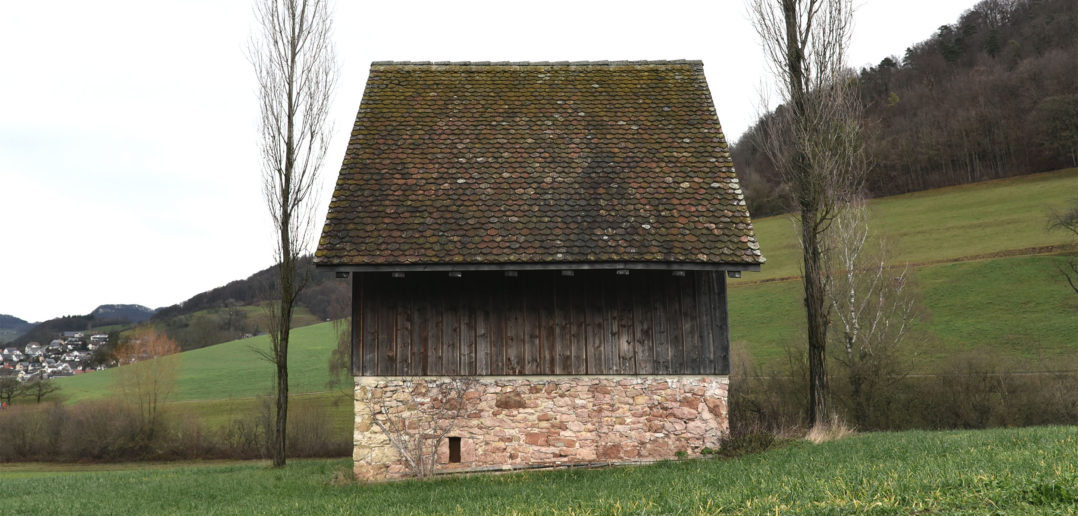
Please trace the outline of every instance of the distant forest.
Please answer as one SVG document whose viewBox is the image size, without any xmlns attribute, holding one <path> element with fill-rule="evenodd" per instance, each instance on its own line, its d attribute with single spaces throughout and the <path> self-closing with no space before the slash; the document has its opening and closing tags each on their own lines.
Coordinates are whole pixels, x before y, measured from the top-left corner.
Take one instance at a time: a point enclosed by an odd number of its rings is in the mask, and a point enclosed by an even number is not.
<svg viewBox="0 0 1078 516">
<path fill-rule="evenodd" d="M 865 108 L 865 137 L 874 165 L 867 187 L 871 196 L 882 196 L 1062 168 L 1078 166 L 1078 0 L 984 0 L 962 15 L 956 24 L 941 26 L 934 36 L 907 49 L 903 58 L 887 57 L 877 65 L 860 70 L 855 76 Z M 762 128 L 774 119 L 766 115 L 736 142 L 732 151 L 752 214 L 760 217 L 790 211 L 793 205 L 776 170 L 760 146 Z"/>
<path fill-rule="evenodd" d="M 256 273 L 245 279 L 233 281 L 223 286 L 198 294 L 182 303 L 159 309 L 151 321 L 180 343 L 184 350 L 195 349 L 239 338 L 245 334 L 265 332 L 263 317 L 252 318 L 241 308 L 261 305 L 272 301 L 276 295 L 276 267 L 272 266 Z M 297 276 L 306 280 L 306 286 L 299 296 L 299 305 L 306 308 L 319 320 L 337 320 L 350 315 L 351 281 L 336 280 L 333 272 L 315 269 L 311 256 L 301 257 L 297 265 Z"/>
</svg>

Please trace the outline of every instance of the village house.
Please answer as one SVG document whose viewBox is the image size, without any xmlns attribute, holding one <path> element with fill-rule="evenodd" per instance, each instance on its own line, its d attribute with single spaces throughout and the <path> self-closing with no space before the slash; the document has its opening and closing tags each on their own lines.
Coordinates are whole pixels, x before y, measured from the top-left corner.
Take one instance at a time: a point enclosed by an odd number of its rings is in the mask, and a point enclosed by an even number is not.
<svg viewBox="0 0 1078 516">
<path fill-rule="evenodd" d="M 44 348 L 40 343 L 36 342 L 29 342 L 24 348 L 24 354 L 28 357 L 38 357 L 42 356 Z"/>
<path fill-rule="evenodd" d="M 352 279 L 352 369 L 355 380 L 355 471 L 359 479 L 377 480 L 407 475 L 405 459 L 376 419 L 380 413 L 407 418 L 437 403 L 425 394 L 430 386 L 461 376 L 470 379 L 464 407 L 438 451 L 439 470 L 476 470 L 651 461 L 716 447 L 729 428 L 727 402 L 730 366 L 726 279 L 759 269 L 763 261 L 700 61 L 558 63 L 373 63 L 315 257 L 316 265 Z"/>
</svg>

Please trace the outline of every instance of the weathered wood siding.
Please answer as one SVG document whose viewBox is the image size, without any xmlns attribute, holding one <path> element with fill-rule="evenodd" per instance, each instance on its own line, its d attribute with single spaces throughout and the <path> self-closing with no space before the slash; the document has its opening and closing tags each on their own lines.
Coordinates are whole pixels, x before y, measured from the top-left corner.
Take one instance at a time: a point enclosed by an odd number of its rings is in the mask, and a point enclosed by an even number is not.
<svg viewBox="0 0 1078 516">
<path fill-rule="evenodd" d="M 591 270 L 564 277 L 559 271 L 522 271 L 514 278 L 499 272 L 464 272 L 461 277 L 451 277 L 443 272 L 411 273 L 396 279 L 389 273 L 355 273 L 353 283 L 353 373 L 358 376 L 463 375 L 694 374 L 729 374 L 729 347 L 725 276 L 720 272 L 685 272 L 685 276 L 674 276 L 668 271 L 635 271 L 621 276 L 610 270 Z"/>
</svg>

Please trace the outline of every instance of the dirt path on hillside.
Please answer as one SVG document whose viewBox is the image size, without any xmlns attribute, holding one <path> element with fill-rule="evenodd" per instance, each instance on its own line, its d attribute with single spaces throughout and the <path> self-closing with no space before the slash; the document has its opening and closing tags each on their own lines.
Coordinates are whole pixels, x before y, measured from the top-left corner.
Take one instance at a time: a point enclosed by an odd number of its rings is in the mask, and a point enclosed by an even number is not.
<svg viewBox="0 0 1078 516">
<path fill-rule="evenodd" d="M 887 268 L 896 269 L 907 266 L 913 268 L 943 264 L 967 262 L 1022 256 L 1052 255 L 1078 251 L 1078 243 L 1074 244 L 1063 244 L 1040 246 L 1006 250 L 989 253 L 971 255 L 935 260 L 916 262 L 908 262 L 902 265 L 892 265 Z M 748 286 L 762 284 L 800 280 L 803 276 L 788 276 L 758 280 L 740 281 L 734 286 Z"/>
</svg>

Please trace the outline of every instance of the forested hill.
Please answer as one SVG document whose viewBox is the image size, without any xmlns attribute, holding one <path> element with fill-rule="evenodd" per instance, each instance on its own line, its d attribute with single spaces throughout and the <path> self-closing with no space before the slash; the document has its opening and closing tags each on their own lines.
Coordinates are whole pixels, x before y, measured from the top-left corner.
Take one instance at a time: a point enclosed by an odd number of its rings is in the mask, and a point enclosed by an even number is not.
<svg viewBox="0 0 1078 516">
<path fill-rule="evenodd" d="M 1078 165 L 1078 0 L 984 0 L 962 15 L 955 24 L 941 26 L 934 36 L 905 50 L 903 57 L 889 57 L 857 74 L 865 110 L 866 141 L 875 163 L 868 187 L 875 197 Z M 762 126 L 771 119 L 764 117 L 734 145 L 733 154 L 753 215 L 762 216 L 788 211 L 792 206 L 771 163 L 759 148 Z"/>
<path fill-rule="evenodd" d="M 234 306 L 250 306 L 269 301 L 276 295 L 276 267 L 270 267 L 253 274 L 245 279 L 235 280 L 225 285 L 196 295 L 182 303 L 159 309 L 152 320 L 159 321 L 204 310 Z M 301 258 L 297 264 L 297 272 L 302 277 L 307 277 L 307 283 L 299 298 L 299 303 L 307 308 L 320 319 L 336 319 L 347 316 L 347 303 L 341 302 L 350 300 L 349 281 L 333 281 L 335 273 L 316 270 L 310 256 Z"/>
<path fill-rule="evenodd" d="M 108 327 L 108 331 L 123 331 L 148 320 L 175 338 L 184 349 L 193 349 L 237 338 L 248 332 L 265 331 L 256 324 L 250 325 L 239 324 L 236 308 L 256 306 L 272 300 L 275 294 L 275 267 L 269 267 L 250 276 L 199 294 L 181 303 L 155 310 L 139 305 L 101 305 L 90 314 L 59 317 L 39 323 L 9 336 L 14 345 L 24 345 L 31 341 L 48 342 L 64 331 L 100 331 L 99 328 Z M 351 294 L 349 281 L 335 281 L 333 272 L 315 270 L 310 257 L 303 257 L 298 264 L 299 274 L 308 276 L 306 288 L 300 293 L 299 304 L 308 309 L 315 320 L 339 319 L 348 315 Z"/>
<path fill-rule="evenodd" d="M 149 308 L 141 305 L 133 304 L 106 304 L 96 308 L 90 315 L 97 320 L 117 320 L 135 323 L 143 322 L 153 316 L 155 310 Z"/>
<path fill-rule="evenodd" d="M 20 318 L 13 316 L 4 314 L 0 314 L 0 330 L 11 330 L 20 332 L 32 326 L 32 324 Z"/>
<path fill-rule="evenodd" d="M 33 324 L 14 316 L 4 314 L 0 314 L 0 344 L 4 344 L 16 338 L 33 326 Z"/>
</svg>

